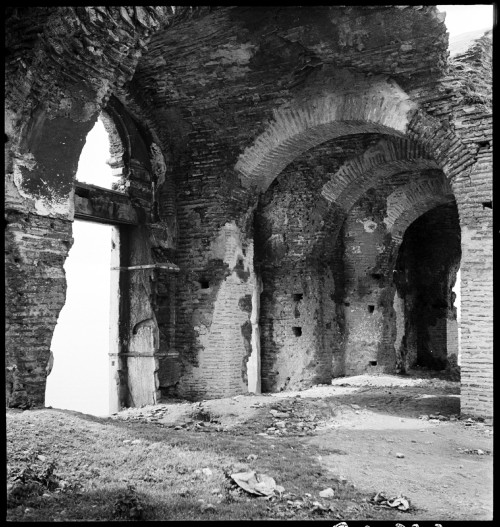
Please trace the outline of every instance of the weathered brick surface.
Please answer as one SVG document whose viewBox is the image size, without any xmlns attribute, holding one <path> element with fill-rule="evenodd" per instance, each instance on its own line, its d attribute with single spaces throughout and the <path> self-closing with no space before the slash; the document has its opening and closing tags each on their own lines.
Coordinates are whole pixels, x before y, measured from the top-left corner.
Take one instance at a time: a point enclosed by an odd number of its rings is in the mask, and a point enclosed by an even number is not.
<svg viewBox="0 0 500 527">
<path fill-rule="evenodd" d="M 343 336 L 337 319 L 335 297 L 336 288 L 330 263 L 335 253 L 335 241 L 345 216 L 320 195 L 321 189 L 344 162 L 348 162 L 368 146 L 378 142 L 380 138 L 373 134 L 360 134 L 346 139 L 329 141 L 306 152 L 285 169 L 276 181 L 261 198 L 255 218 L 256 262 L 262 281 L 260 325 L 262 329 L 262 386 L 264 390 L 274 391 L 307 386 L 319 382 L 326 382 L 334 375 L 344 370 L 341 343 Z"/>
<path fill-rule="evenodd" d="M 101 110 L 111 139 L 112 168 L 123 175 L 118 187 L 137 226 L 123 228 L 122 266 L 172 262 L 180 268 L 177 274 L 156 270 L 123 276 L 120 339 L 124 356 L 122 378 L 127 379 L 127 351 L 137 344 L 133 329 L 151 327 L 155 368 L 153 386 L 165 394 L 198 398 L 237 394 L 248 389 L 247 364 L 262 364 L 263 388 L 276 389 L 317 382 L 377 360 L 377 367 L 393 367 L 406 330 L 401 320 L 410 300 L 395 295 L 390 276 L 404 232 L 424 214 L 455 200 L 462 233 L 462 411 L 491 415 L 491 116 L 491 38 L 486 36 L 466 53 L 448 60 L 445 24 L 434 6 L 182 7 L 97 7 L 8 8 L 6 24 L 7 211 L 41 221 L 72 222 L 74 211 L 73 179 L 84 138 Z M 8 283 L 13 296 L 26 268 L 9 267 Z M 428 331 L 434 341 L 454 333 L 453 324 L 443 323 Z M 9 329 L 12 335 L 23 332 L 21 311 L 15 306 Z M 19 253 L 29 242 L 11 235 L 7 249 Z M 22 346 L 10 350 L 9 366 L 29 354 Z M 60 302 L 64 299 L 64 285 L 57 275 L 53 284 Z M 376 331 L 377 347 L 361 336 Z M 40 400 L 40 392 L 25 392 L 25 397 Z M 44 243 L 42 231 L 30 243 Z M 67 239 L 61 230 L 56 245 Z M 62 273 L 63 250 L 57 264 Z"/>
<path fill-rule="evenodd" d="M 411 94 L 428 114 L 448 121 L 467 148 L 475 162 L 474 166 L 457 174 L 451 182 L 458 206 L 462 236 L 461 287 L 462 315 L 461 320 L 461 332 L 464 336 L 461 341 L 461 411 L 467 414 L 492 415 L 493 409 L 492 374 L 493 349 L 492 340 L 492 212 L 491 208 L 492 192 L 492 58 L 491 31 L 475 43 L 469 50 L 452 58 L 447 74 L 436 82 L 416 87 Z"/>
<path fill-rule="evenodd" d="M 71 222 L 13 212 L 7 212 L 5 237 L 6 249 L 6 331 L 5 339 L 6 351 L 6 398 L 8 406 L 23 406 L 28 407 L 43 400 L 45 393 L 46 364 L 49 358 L 52 335 L 59 313 L 64 304 L 66 288 L 65 274 L 62 266 L 73 241 L 71 233 Z"/>
</svg>

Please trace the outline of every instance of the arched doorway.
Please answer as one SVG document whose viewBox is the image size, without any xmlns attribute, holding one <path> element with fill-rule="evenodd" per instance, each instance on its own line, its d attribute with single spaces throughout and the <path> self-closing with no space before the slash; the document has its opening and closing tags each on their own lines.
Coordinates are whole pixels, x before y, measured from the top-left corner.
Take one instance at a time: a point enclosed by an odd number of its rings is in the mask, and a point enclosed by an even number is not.
<svg viewBox="0 0 500 527">
<path fill-rule="evenodd" d="M 433 370 L 448 370 L 459 381 L 458 360 L 459 353 L 457 307 L 456 295 L 453 290 L 455 285 L 460 264 L 461 251 L 460 228 L 456 203 L 448 203 L 434 208 L 417 218 L 406 230 L 399 252 L 394 274 L 394 282 L 404 310 L 404 335 L 401 340 L 400 350 L 404 371 L 417 367 Z"/>
</svg>

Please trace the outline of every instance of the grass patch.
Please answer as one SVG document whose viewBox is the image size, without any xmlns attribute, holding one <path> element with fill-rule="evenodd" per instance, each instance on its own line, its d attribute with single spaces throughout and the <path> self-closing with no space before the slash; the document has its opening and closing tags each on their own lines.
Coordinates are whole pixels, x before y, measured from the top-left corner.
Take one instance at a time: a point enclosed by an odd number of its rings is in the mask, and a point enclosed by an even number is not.
<svg viewBox="0 0 500 527">
<path fill-rule="evenodd" d="M 211 429 L 208 433 L 192 430 L 175 430 L 148 423 L 102 419 L 62 410 L 7 411 L 8 493 L 9 497 L 7 519 L 13 521 L 209 520 L 379 518 L 405 518 L 401 512 L 379 510 L 368 502 L 369 497 L 359 492 L 345 481 L 339 481 L 323 470 L 317 459 L 319 450 L 305 443 L 306 437 L 263 437 L 244 427 L 231 433 L 224 433 Z M 239 488 L 230 478 L 231 473 L 252 470 L 272 477 L 285 489 L 284 493 L 271 499 L 254 497 Z M 334 488 L 335 499 L 321 500 L 318 492 L 327 487 Z M 202 414 L 192 417 L 198 420 L 214 421 L 214 416 Z M 262 412 L 262 423 L 269 423 L 268 410 Z"/>
</svg>

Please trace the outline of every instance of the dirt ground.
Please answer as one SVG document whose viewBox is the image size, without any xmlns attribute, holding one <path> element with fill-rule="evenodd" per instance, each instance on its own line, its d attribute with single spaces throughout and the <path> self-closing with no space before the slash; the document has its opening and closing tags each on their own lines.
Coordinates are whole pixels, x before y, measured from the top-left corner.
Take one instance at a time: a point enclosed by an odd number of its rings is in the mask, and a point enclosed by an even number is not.
<svg viewBox="0 0 500 527">
<path fill-rule="evenodd" d="M 252 394 L 223 399 L 198 402 L 174 401 L 139 409 L 128 409 L 114 415 L 112 419 L 131 421 L 143 421 L 176 430 L 203 429 L 209 431 L 252 436 L 257 434 L 274 442 L 295 437 L 303 448 L 319 453 L 316 460 L 334 476 L 347 481 L 360 491 L 374 494 L 381 491 L 388 497 L 401 495 L 410 500 L 414 512 L 409 512 L 406 518 L 422 520 L 491 520 L 493 516 L 493 423 L 459 416 L 459 383 L 426 376 L 421 373 L 408 376 L 378 375 L 335 379 L 331 385 L 318 386 L 302 391 L 260 395 Z"/>
</svg>

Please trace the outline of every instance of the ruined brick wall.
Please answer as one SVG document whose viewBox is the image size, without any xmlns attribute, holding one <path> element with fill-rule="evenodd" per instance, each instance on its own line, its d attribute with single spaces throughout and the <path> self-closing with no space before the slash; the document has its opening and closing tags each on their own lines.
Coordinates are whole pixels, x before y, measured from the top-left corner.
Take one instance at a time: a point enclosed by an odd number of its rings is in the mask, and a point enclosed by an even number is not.
<svg viewBox="0 0 500 527">
<path fill-rule="evenodd" d="M 6 203 L 6 227 L 8 323 L 7 330 L 7 405 L 26 406 L 43 403 L 45 387 L 45 365 L 49 358 L 52 333 L 65 299 L 65 281 L 63 265 L 72 242 L 71 226 L 74 216 L 74 178 L 83 144 L 102 107 L 115 89 L 131 77 L 149 31 L 160 27 L 167 17 L 163 8 L 153 11 L 136 8 L 131 17 L 142 20 L 135 29 L 130 29 L 131 16 L 117 8 L 71 7 L 9 7 L 6 13 Z M 112 44 L 121 41 L 120 48 Z"/>
<path fill-rule="evenodd" d="M 393 306 L 395 290 L 392 280 L 392 271 L 402 235 L 411 222 L 434 206 L 453 198 L 441 171 L 434 169 L 418 150 L 403 142 L 374 134 L 367 134 L 329 141 L 308 151 L 287 167 L 261 198 L 255 221 L 256 260 L 263 284 L 261 312 L 263 388 L 267 390 L 277 390 L 319 381 L 313 375 L 350 375 L 370 371 L 395 371 L 399 364 L 394 347 L 397 321 Z M 345 215 L 328 216 L 340 206 L 350 211 L 344 224 Z M 343 224 L 339 248 L 335 250 L 337 236 Z M 330 357 L 331 370 L 322 364 Z M 293 295 L 304 296 L 298 302 Z"/>
<path fill-rule="evenodd" d="M 446 75 L 431 83 L 416 83 L 409 91 L 410 95 L 419 102 L 428 114 L 449 122 L 449 127 L 453 129 L 467 147 L 474 160 L 474 165 L 470 169 L 461 171 L 451 182 L 457 202 L 462 233 L 461 290 L 462 310 L 461 331 L 462 335 L 461 346 L 461 412 L 479 415 L 492 415 L 493 358 L 492 333 L 493 302 L 492 295 L 492 149 L 492 35 L 489 31 L 467 51 L 452 58 Z"/>
<path fill-rule="evenodd" d="M 386 210 L 385 194 L 371 189 L 351 210 L 346 220 L 344 234 L 344 304 L 346 340 L 345 349 L 345 375 L 354 375 L 368 372 L 395 371 L 395 358 L 390 349 L 390 342 L 393 338 L 390 331 L 383 333 L 383 324 L 392 326 L 392 305 L 385 306 L 383 293 L 388 294 L 384 289 L 385 282 L 391 279 L 387 269 L 377 269 L 377 262 L 386 242 L 386 231 L 384 221 Z M 381 340 L 383 335 L 389 342 L 389 346 Z M 379 349 L 386 351 L 380 354 Z"/>
<path fill-rule="evenodd" d="M 468 53 L 452 62 L 456 70 L 460 71 L 460 78 L 465 80 L 466 93 L 462 92 L 461 109 L 457 109 L 457 129 L 476 150 L 476 164 L 468 178 L 462 178 L 455 183 L 462 231 L 461 296 L 462 305 L 461 320 L 461 412 L 492 416 L 493 376 L 493 342 L 492 333 L 493 311 L 493 251 L 492 234 L 493 230 L 492 197 L 493 166 L 492 161 L 492 124 L 491 101 L 492 51 L 491 38 L 483 38 Z"/>
<path fill-rule="evenodd" d="M 464 328 L 464 408 L 487 414 L 490 402 L 491 330 L 491 248 L 489 231 L 491 224 L 491 102 L 488 93 L 491 57 L 488 38 L 447 68 L 447 33 L 435 6 L 359 6 L 175 8 L 112 7 L 40 8 L 36 12 L 11 9 L 7 24 L 9 54 L 7 62 L 8 210 L 72 222 L 73 178 L 82 142 L 101 109 L 106 106 L 118 132 L 136 122 L 137 146 L 113 144 L 113 155 L 123 160 L 123 189 L 136 213 L 139 226 L 129 229 L 128 253 L 123 256 L 128 265 L 173 263 L 180 268 L 177 276 L 157 269 L 143 275 L 145 286 L 136 274 L 122 280 L 128 296 L 121 313 L 128 321 L 122 332 L 124 354 L 135 340 L 133 329 L 149 318 L 154 335 L 156 387 L 165 394 L 195 398 L 233 395 L 248 390 L 247 365 L 259 363 L 269 350 L 277 352 L 280 390 L 289 379 L 290 365 L 278 352 L 290 335 L 284 328 L 299 319 L 303 334 L 290 340 L 298 356 L 298 341 L 314 343 L 310 356 L 299 357 L 304 370 L 295 379 L 317 379 L 322 365 L 334 375 L 345 372 L 344 350 L 350 331 L 346 331 L 344 274 L 355 282 L 362 260 L 352 267 L 345 257 L 357 241 L 336 233 L 354 232 L 361 242 L 365 232 L 341 228 L 345 216 L 370 188 L 383 193 L 387 205 L 386 238 L 378 240 L 383 225 L 365 251 L 374 275 L 388 273 L 407 226 L 428 209 L 450 199 L 447 191 L 430 184 L 428 194 L 437 189 L 438 199 L 425 198 L 425 207 L 412 201 L 411 181 L 398 181 L 398 174 L 437 170 L 446 176 L 456 199 L 462 229 Z M 270 233 L 290 236 L 280 267 L 266 260 L 253 230 L 272 208 L 290 213 L 291 222 L 282 233 L 276 220 Z M 386 282 L 377 300 L 384 306 L 377 362 L 402 342 L 401 303 Z M 270 328 L 283 322 L 268 320 L 260 351 L 259 311 L 274 313 L 278 300 L 285 302 L 282 336 L 271 345 Z M 259 195 L 273 189 L 275 179 L 287 181 L 292 185 L 273 195 L 271 209 L 258 210 Z M 298 286 L 305 292 L 303 299 L 287 303 Z M 357 208 L 349 221 L 353 226 L 367 212 Z M 47 357 L 49 337 L 38 352 Z M 330 162 L 320 153 L 323 144 L 329 150 Z M 360 134 L 366 142 L 356 151 Z M 383 241 L 385 250 L 372 252 Z M 386 187 L 375 186 L 386 177 Z M 473 394 L 482 395 L 477 405 Z"/>
<path fill-rule="evenodd" d="M 351 209 L 344 224 L 343 259 L 344 276 L 345 360 L 346 373 L 352 374 L 382 371 L 406 371 L 406 362 L 401 353 L 401 344 L 406 337 L 404 328 L 405 324 L 400 295 L 395 297 L 396 291 L 393 276 L 396 259 L 405 231 L 420 216 L 435 207 L 453 200 L 451 190 L 442 172 L 436 169 L 416 170 L 419 164 L 406 162 L 406 167 L 410 170 L 400 172 L 386 164 L 371 181 L 372 186 Z M 427 236 L 425 225 L 420 231 L 422 236 Z M 405 166 L 400 164 L 399 169 Z"/>
<path fill-rule="evenodd" d="M 6 364 L 6 387 L 9 406 L 29 407 L 44 400 L 46 369 L 49 354 L 48 350 L 59 312 L 64 305 L 66 288 L 65 274 L 62 266 L 73 242 L 70 222 L 62 219 L 41 217 L 34 214 L 25 214 L 9 210 L 6 214 L 5 244 L 6 250 L 6 299 L 6 332 L 5 336 Z"/>
<path fill-rule="evenodd" d="M 154 38 L 131 83 L 131 91 L 137 99 L 148 102 L 148 120 L 154 112 L 164 151 L 169 151 L 176 184 L 179 244 L 175 259 L 181 269 L 177 286 L 176 327 L 176 344 L 183 370 L 176 387 L 170 387 L 168 392 L 194 396 L 219 393 L 244 385 L 244 374 L 239 381 L 225 366 L 236 355 L 243 364 L 248 354 L 248 340 L 238 326 L 247 327 L 251 317 L 248 312 L 239 322 L 233 319 L 241 299 L 255 295 L 258 280 L 246 253 L 252 247 L 251 212 L 256 203 L 252 184 L 260 184 L 264 190 L 295 155 L 333 137 L 358 131 L 362 132 L 403 131 L 412 105 L 395 85 L 379 87 L 384 81 L 376 78 L 372 82 L 340 69 L 346 65 L 369 74 L 426 75 L 431 62 L 437 73 L 444 65 L 443 53 L 446 43 L 441 21 L 430 8 L 417 13 L 403 9 L 389 19 L 386 11 L 353 10 L 335 25 L 335 45 L 310 50 L 312 32 L 309 19 L 294 18 L 293 9 L 279 12 L 280 36 L 263 36 L 272 19 L 267 8 L 259 10 L 223 9 Z M 250 282 L 229 293 L 229 277 L 236 272 L 231 266 L 238 260 L 231 251 L 244 255 L 244 271 L 250 274 Z M 440 33 L 427 40 L 420 38 L 420 48 L 410 43 L 416 26 L 409 23 L 420 16 Z M 397 32 L 400 42 L 388 42 L 387 55 L 377 54 L 380 41 Z M 275 124 L 270 134 L 253 148 L 251 144 L 272 118 Z M 221 236 L 227 237 L 228 250 L 223 258 L 213 258 L 222 251 L 213 249 Z M 346 99 L 341 111 L 332 102 L 347 91 L 352 99 Z M 340 125 L 342 120 L 371 119 L 370 124 Z M 383 90 L 399 102 L 379 103 Z M 255 162 L 261 175 L 249 177 L 248 166 Z M 316 100 L 311 106 L 326 110 L 310 114 L 304 102 Z M 277 145 L 277 152 L 265 153 L 265 144 Z M 377 31 L 360 32 L 354 29 L 361 24 Z M 208 282 L 210 292 L 203 293 L 201 282 Z M 317 8 L 326 12 L 325 25 L 331 14 L 328 8 Z M 302 131 L 296 125 L 306 121 L 311 119 Z M 279 152 L 280 144 L 286 144 L 287 151 Z M 239 176 L 248 192 L 239 187 Z M 218 348 L 227 350 L 219 357 Z M 260 29 L 254 33 L 256 20 Z M 217 373 L 222 364 L 223 376 Z M 236 226 L 235 235 L 228 232 Z M 253 322 L 253 338 L 257 329 Z M 333 59 L 335 66 L 327 65 Z"/>
<path fill-rule="evenodd" d="M 328 141 L 306 152 L 285 169 L 261 198 L 255 216 L 256 267 L 262 281 L 260 325 L 262 330 L 262 386 L 264 391 L 276 391 L 308 386 L 320 382 L 326 382 L 343 370 L 342 334 L 337 316 L 338 308 L 335 299 L 342 284 L 335 284 L 331 262 L 335 257 L 335 243 L 345 215 L 333 213 L 338 210 L 320 196 L 321 190 L 340 166 L 380 140 L 375 133 Z"/>
</svg>

